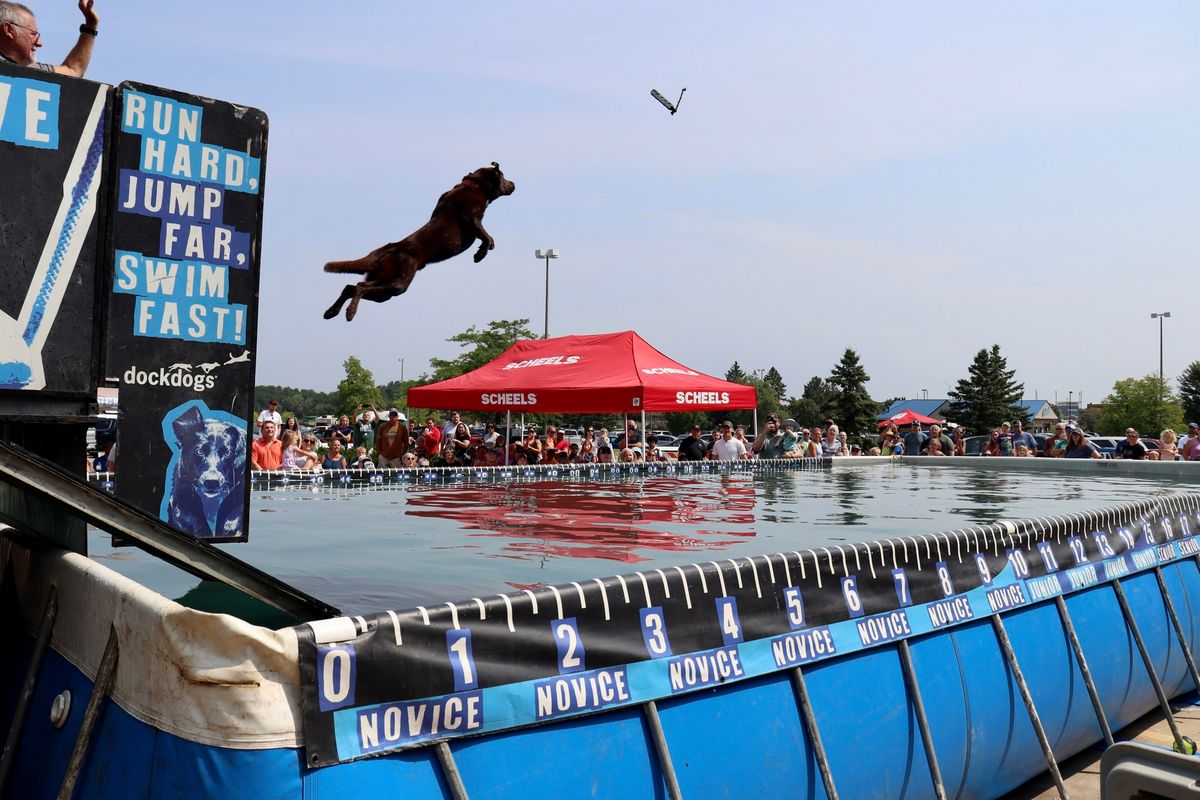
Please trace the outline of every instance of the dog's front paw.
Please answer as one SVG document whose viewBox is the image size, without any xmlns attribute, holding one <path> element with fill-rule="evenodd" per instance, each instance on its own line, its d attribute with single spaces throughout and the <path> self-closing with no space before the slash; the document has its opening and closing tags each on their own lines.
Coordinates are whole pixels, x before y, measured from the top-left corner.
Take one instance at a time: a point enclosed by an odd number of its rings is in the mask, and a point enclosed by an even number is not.
<svg viewBox="0 0 1200 800">
<path fill-rule="evenodd" d="M 324 312 L 323 317 L 326 320 L 334 318 L 339 312 L 341 308 L 335 307 L 331 307 Z"/>
<path fill-rule="evenodd" d="M 479 263 L 487 254 L 488 250 L 486 247 L 482 247 L 476 251 L 473 258 L 474 262 Z"/>
</svg>

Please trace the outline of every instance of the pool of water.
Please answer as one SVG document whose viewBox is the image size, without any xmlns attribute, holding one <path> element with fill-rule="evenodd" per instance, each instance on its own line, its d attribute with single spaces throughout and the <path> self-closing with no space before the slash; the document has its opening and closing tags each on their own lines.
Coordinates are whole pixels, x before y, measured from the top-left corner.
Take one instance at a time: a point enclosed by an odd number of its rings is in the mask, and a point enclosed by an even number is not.
<svg viewBox="0 0 1200 800">
<path fill-rule="evenodd" d="M 230 553 L 352 614 L 447 601 L 658 567 L 940 531 L 1010 519 L 1042 516 L 1091 509 L 1163 493 L 1196 491 L 1196 484 L 1118 474 L 998 471 L 887 463 L 816 471 L 636 478 L 603 482 L 540 480 L 511 483 L 347 487 L 298 483 L 279 490 L 253 492 L 249 543 L 220 545 Z M 99 561 L 169 597 L 179 598 L 196 588 L 196 580 L 131 547 L 112 548 L 108 535 L 93 531 L 88 552 Z"/>
</svg>

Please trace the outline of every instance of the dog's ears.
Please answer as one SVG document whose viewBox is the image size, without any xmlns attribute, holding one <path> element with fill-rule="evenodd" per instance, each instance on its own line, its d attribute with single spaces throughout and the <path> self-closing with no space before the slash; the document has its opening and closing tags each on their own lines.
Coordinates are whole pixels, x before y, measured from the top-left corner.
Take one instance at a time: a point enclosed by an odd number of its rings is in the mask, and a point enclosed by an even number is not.
<svg viewBox="0 0 1200 800">
<path fill-rule="evenodd" d="M 174 420 L 173 425 L 176 437 L 181 442 L 188 433 L 193 433 L 202 427 L 204 423 L 203 417 L 196 406 L 192 406 L 182 413 Z"/>
<path fill-rule="evenodd" d="M 491 161 L 491 165 L 498 170 L 500 170 L 500 166 L 498 162 L 493 161 L 492 163 Z"/>
</svg>

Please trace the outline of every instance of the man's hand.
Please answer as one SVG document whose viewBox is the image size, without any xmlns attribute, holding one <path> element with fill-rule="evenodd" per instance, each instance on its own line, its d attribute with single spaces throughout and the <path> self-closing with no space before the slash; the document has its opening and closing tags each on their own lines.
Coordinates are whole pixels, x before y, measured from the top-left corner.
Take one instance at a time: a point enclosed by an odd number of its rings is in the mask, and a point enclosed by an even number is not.
<svg viewBox="0 0 1200 800">
<path fill-rule="evenodd" d="M 98 29 L 99 17 L 94 8 L 94 0 L 79 0 L 78 6 L 84 17 L 85 24 L 89 27 L 94 29 Z"/>
</svg>

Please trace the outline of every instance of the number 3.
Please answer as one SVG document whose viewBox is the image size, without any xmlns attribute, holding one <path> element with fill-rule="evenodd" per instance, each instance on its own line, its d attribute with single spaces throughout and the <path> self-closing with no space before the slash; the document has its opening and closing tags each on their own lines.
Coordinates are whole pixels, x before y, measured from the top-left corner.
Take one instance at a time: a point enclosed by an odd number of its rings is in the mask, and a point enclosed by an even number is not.
<svg viewBox="0 0 1200 800">
<path fill-rule="evenodd" d="M 644 642 L 650 657 L 655 658 L 671 655 L 671 649 L 665 630 L 665 625 L 661 606 L 641 609 L 641 622 Z"/>
</svg>

